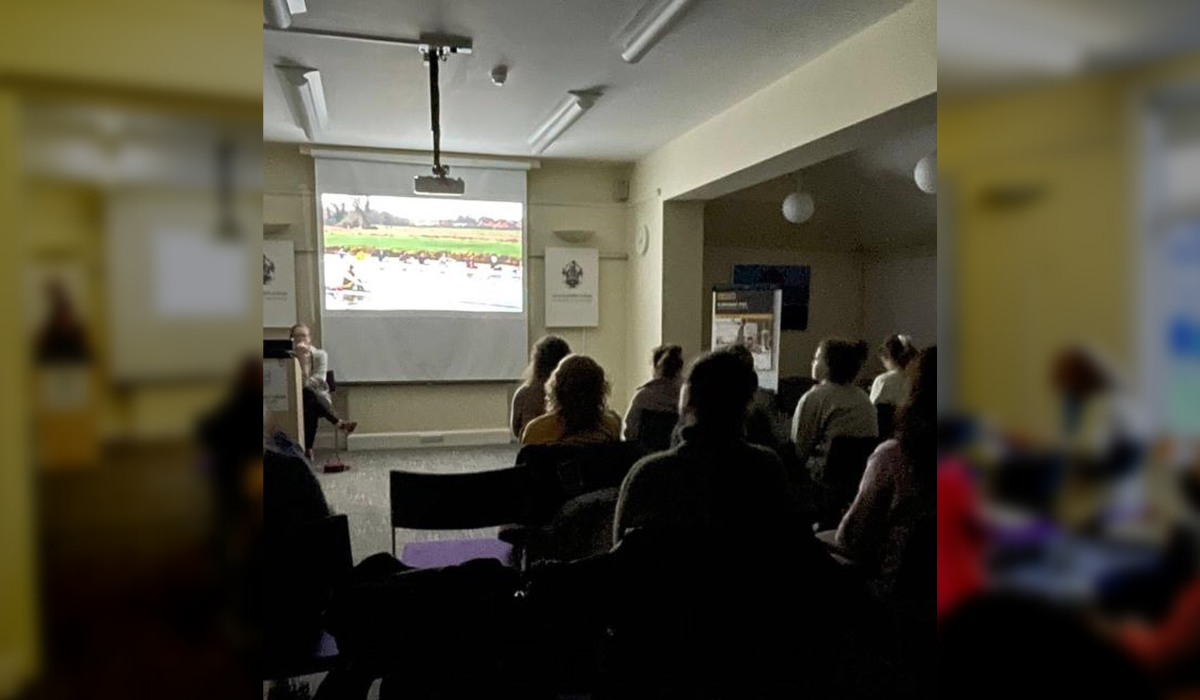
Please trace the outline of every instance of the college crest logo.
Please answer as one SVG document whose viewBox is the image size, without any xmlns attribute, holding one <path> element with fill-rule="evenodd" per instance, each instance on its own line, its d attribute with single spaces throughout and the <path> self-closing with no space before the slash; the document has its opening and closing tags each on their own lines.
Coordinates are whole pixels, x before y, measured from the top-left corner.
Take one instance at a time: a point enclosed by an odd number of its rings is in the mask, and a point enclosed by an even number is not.
<svg viewBox="0 0 1200 700">
<path fill-rule="evenodd" d="M 562 274 L 566 285 L 572 289 L 578 287 L 584 274 L 583 269 L 574 259 L 562 269 Z"/>
<path fill-rule="evenodd" d="M 266 285 L 275 280 L 276 266 L 274 262 L 264 254 L 263 257 L 263 284 Z"/>
</svg>

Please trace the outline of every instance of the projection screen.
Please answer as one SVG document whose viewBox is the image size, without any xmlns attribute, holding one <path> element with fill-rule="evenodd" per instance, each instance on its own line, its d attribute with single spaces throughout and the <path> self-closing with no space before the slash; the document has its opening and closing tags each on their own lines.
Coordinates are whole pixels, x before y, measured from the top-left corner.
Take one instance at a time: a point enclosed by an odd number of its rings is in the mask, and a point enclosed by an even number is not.
<svg viewBox="0 0 1200 700">
<path fill-rule="evenodd" d="M 513 380 L 519 378 L 527 360 L 526 174 L 525 170 L 455 167 L 452 174 L 466 181 L 464 197 L 430 197 L 413 195 L 413 177 L 429 173 L 426 165 L 315 157 L 320 246 L 318 267 L 321 290 L 322 339 L 339 382 L 421 382 Z"/>
</svg>

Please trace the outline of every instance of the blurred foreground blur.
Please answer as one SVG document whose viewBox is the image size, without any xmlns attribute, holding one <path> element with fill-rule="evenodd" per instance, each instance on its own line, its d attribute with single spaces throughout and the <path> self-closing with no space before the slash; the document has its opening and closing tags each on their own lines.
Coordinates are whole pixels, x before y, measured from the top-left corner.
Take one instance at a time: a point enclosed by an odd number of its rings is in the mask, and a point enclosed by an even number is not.
<svg viewBox="0 0 1200 700">
<path fill-rule="evenodd" d="M 261 239 L 260 32 L 257 6 L 238 0 L 204 2 L 119 0 L 111 2 L 0 2 L 0 271 L 0 322 L 5 330 L 0 348 L 0 603 L 0 698 L 232 697 L 252 691 L 254 639 L 244 562 L 256 520 L 252 457 L 233 447 L 244 434 L 261 443 L 258 425 L 207 420 L 235 394 L 262 391 L 240 366 L 256 354 L 259 310 L 254 263 Z M 246 473 L 240 491 L 226 485 Z"/>
<path fill-rule="evenodd" d="M 939 483 L 939 694 L 966 697 L 1195 697 L 1200 694 L 1200 40 L 1200 4 L 1194 2 L 942 1 L 939 5 L 939 342 L 945 359 L 939 402 L 945 421 Z"/>
</svg>

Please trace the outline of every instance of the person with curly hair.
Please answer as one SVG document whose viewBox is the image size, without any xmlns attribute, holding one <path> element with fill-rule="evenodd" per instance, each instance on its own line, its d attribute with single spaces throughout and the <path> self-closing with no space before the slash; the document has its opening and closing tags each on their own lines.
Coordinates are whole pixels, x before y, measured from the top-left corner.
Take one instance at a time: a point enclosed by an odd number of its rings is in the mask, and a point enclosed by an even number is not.
<svg viewBox="0 0 1200 700">
<path fill-rule="evenodd" d="M 522 433 L 522 445 L 559 443 L 580 444 L 615 442 L 620 440 L 621 418 L 606 406 L 610 388 L 603 369 L 594 359 L 583 355 L 571 354 L 561 360 L 546 384 L 547 413 L 529 422 Z"/>
</svg>

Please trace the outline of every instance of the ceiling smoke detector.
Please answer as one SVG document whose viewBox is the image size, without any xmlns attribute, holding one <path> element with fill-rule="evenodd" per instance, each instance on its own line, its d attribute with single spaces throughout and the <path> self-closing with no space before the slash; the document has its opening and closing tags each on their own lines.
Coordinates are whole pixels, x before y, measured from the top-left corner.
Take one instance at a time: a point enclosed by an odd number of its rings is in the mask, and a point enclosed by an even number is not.
<svg viewBox="0 0 1200 700">
<path fill-rule="evenodd" d="M 496 86 L 503 86 L 507 80 L 508 74 L 508 67 L 502 64 L 493 68 L 490 74 L 491 81 Z"/>
</svg>

